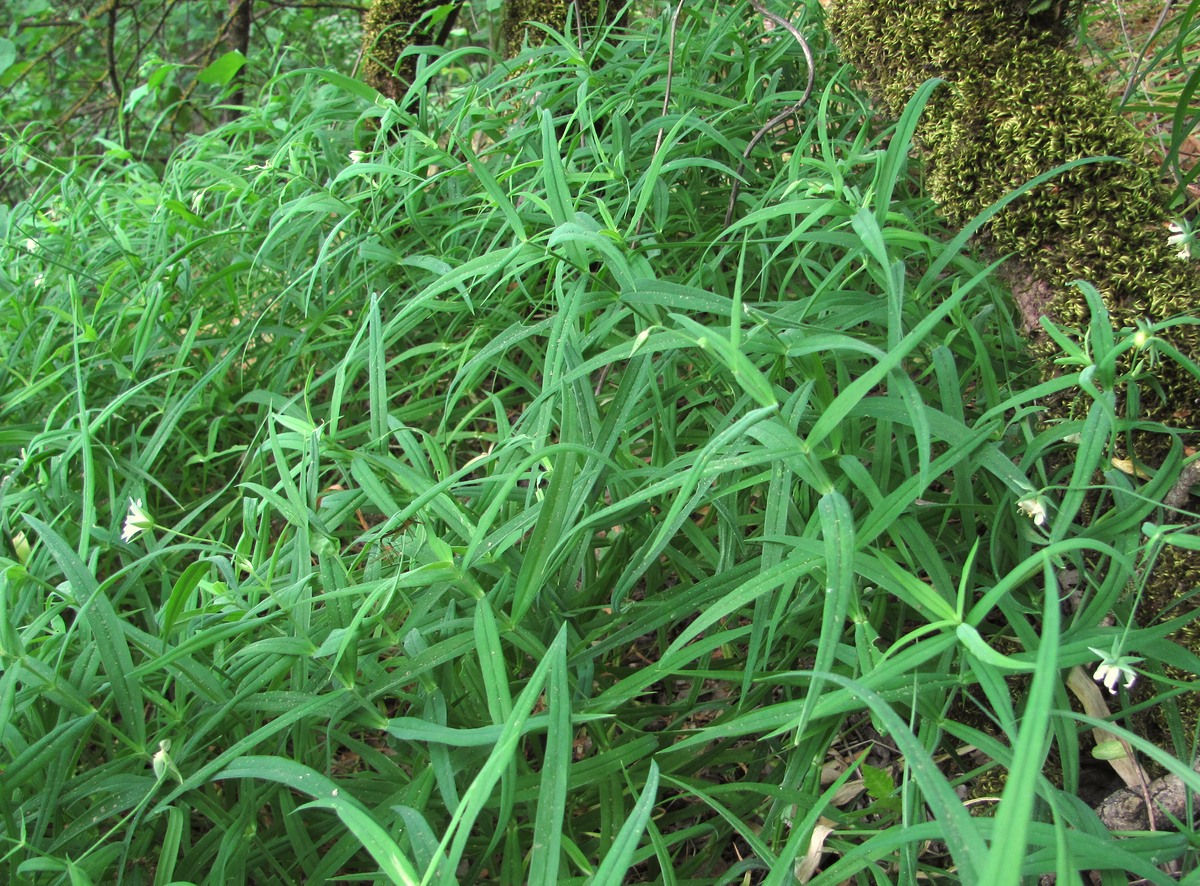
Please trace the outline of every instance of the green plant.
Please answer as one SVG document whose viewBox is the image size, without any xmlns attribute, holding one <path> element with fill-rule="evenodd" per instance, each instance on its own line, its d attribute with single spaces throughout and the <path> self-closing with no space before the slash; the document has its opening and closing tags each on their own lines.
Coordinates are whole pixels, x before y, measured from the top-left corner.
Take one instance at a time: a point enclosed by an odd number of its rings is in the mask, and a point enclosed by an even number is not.
<svg viewBox="0 0 1200 886">
<path fill-rule="evenodd" d="M 1138 531 L 1158 502 L 1117 471 L 1105 478 L 1126 519 L 1086 523 L 1079 510 L 1110 439 L 1127 428 L 1102 390 L 1072 423 L 1039 429 L 1036 401 L 1092 377 L 1126 341 L 1101 322 L 1062 379 L 1041 382 L 1024 355 L 1005 291 L 966 246 L 993 206 L 956 232 L 940 222 L 907 161 L 928 88 L 889 126 L 873 118 L 812 18 L 803 19 L 816 63 L 816 92 L 793 127 L 767 136 L 746 162 L 732 226 L 722 223 L 742 153 L 766 120 L 804 94 L 806 55 L 790 36 L 749 26 L 744 8 L 661 10 L 626 38 L 554 39 L 444 95 L 422 90 L 410 114 L 336 71 L 280 73 L 246 113 L 184 143 L 161 172 L 111 156 L 66 162 L 3 217 L 0 329 L 0 532 L 0 723 L 0 864 L 12 882 L 319 881 L 336 877 L 416 882 L 788 882 L 814 843 L 816 883 L 1124 869 L 1163 883 L 1156 862 L 1193 857 L 1184 834 L 1107 835 L 1076 796 L 1083 723 L 1066 715 L 1058 669 L 1090 663 L 1122 628 L 1097 626 L 1100 610 L 1129 622 L 1124 588 L 1150 550 Z M 979 765 L 1005 767 L 1012 785 L 993 820 L 968 817 L 954 792 Z M 1162 628 L 1130 628 L 1124 650 L 1152 661 L 1181 660 Z M 1057 569 L 1081 569 L 1080 609 L 1059 614 Z M 963 695 L 989 710 L 996 728 L 987 733 L 948 714 Z M 1048 735 L 1064 763 L 1061 787 L 1040 776 Z M 1026 703 L 1009 697 L 1004 675 L 1037 669 Z M 421 77 L 455 69 L 467 49 L 429 57 Z M 831 780 L 825 763 L 868 752 Z M 869 802 L 844 799 L 861 771 Z M 1048 469 L 1063 450 L 1076 454 L 1072 470 Z M 989 757 L 964 766 L 963 741 Z"/>
</svg>

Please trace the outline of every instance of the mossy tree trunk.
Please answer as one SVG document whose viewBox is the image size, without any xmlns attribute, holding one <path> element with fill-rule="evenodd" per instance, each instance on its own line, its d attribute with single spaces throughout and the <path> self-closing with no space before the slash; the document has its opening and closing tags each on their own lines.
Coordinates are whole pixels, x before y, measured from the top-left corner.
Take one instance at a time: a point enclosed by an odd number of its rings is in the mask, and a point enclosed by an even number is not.
<svg viewBox="0 0 1200 886">
<path fill-rule="evenodd" d="M 1193 311 L 1200 295 L 1200 274 L 1168 243 L 1169 191 L 1144 159 L 1144 138 L 1114 112 L 1111 101 L 1068 46 L 1070 31 L 1062 17 L 1064 2 L 1039 15 L 1029 15 L 1030 0 L 840 0 L 831 4 L 829 23 L 845 57 L 857 66 L 884 112 L 897 115 L 921 83 L 934 76 L 947 81 L 927 110 L 918 134 L 930 193 L 953 223 L 963 223 L 1006 193 L 1040 174 L 1073 160 L 1108 155 L 1130 161 L 1094 163 L 1072 169 L 1014 203 L 986 229 L 994 253 L 1015 256 L 1038 284 L 1016 292 L 1029 331 L 1036 333 L 1040 316 L 1079 331 L 1088 315 L 1085 299 L 1071 281 L 1088 280 L 1100 290 L 1117 329 L 1155 322 Z M 1200 410 L 1190 413 L 1200 392 L 1190 377 L 1178 380 L 1186 390 L 1167 387 L 1174 424 L 1181 406 L 1200 424 Z M 1176 329 L 1173 342 L 1190 358 L 1200 357 L 1200 333 Z M 1051 343 L 1037 337 L 1034 349 L 1051 358 Z"/>
<path fill-rule="evenodd" d="M 1144 138 L 1114 111 L 1112 102 L 1069 47 L 1070 27 L 1063 19 L 1066 3 L 1055 4 L 1045 13 L 1030 15 L 1030 0 L 836 0 L 829 5 L 829 25 L 844 56 L 858 68 L 882 111 L 897 116 L 911 95 L 931 76 L 946 80 L 927 109 L 917 134 L 929 191 L 952 223 L 963 223 L 1013 189 L 1070 161 L 1106 156 L 1123 159 L 1076 166 L 1014 202 L 985 228 L 984 242 L 994 254 L 1014 256 L 1014 292 L 1036 353 L 1051 376 L 1059 348 L 1041 332 L 1040 319 L 1045 316 L 1081 342 L 1090 314 L 1084 294 L 1073 281 L 1085 280 L 1100 290 L 1115 329 L 1132 329 L 1194 313 L 1200 301 L 1200 272 L 1169 242 L 1170 192 L 1144 157 Z M 1200 426 L 1200 383 L 1176 362 L 1162 359 L 1156 371 L 1161 398 L 1142 397 L 1142 417 L 1185 428 Z M 1157 334 L 1190 360 L 1200 359 L 1200 326 L 1180 324 Z"/>
<path fill-rule="evenodd" d="M 619 0 L 534 0 L 506 0 L 504 15 L 504 34 L 506 55 L 513 56 L 517 54 L 526 40 L 533 44 L 539 43 L 544 37 L 544 31 L 529 26 L 529 22 L 539 22 L 560 31 L 566 31 L 569 17 L 572 31 L 594 25 L 615 15 L 620 8 Z"/>
<path fill-rule="evenodd" d="M 1078 279 L 1097 287 L 1115 329 L 1132 330 L 1195 314 L 1200 303 L 1200 267 L 1170 243 L 1171 193 L 1145 155 L 1144 137 L 1118 115 L 1103 88 L 1090 76 L 1071 47 L 1070 2 L 1060 2 L 1035 15 L 1028 0 L 834 0 L 828 3 L 828 23 L 844 57 L 858 68 L 880 111 L 896 117 L 920 85 L 934 76 L 945 81 L 926 110 L 917 134 L 928 190 L 952 223 L 962 224 L 1009 192 L 1040 175 L 1077 159 L 1108 156 L 1122 159 L 1076 166 L 1013 202 L 984 229 L 983 245 L 996 256 L 1012 256 L 1009 275 L 1033 350 L 1047 378 L 1058 374 L 1062 348 L 1043 332 L 1039 321 L 1046 316 L 1081 347 L 1088 347 L 1086 329 L 1092 315 Z M 1132 456 L 1154 471 L 1174 444 L 1174 487 L 1167 497 L 1164 523 L 1189 523 L 1198 505 L 1187 496 L 1195 471 L 1179 467 L 1179 443 L 1186 453 L 1199 446 L 1200 413 L 1200 381 L 1162 349 L 1152 375 L 1138 382 L 1139 431 L 1132 435 Z M 1200 552 L 1166 546 L 1154 566 L 1137 617 L 1151 620 L 1200 586 Z M 1188 360 L 1200 362 L 1200 325 L 1186 323 L 1156 329 L 1154 334 Z M 1070 416 L 1090 400 L 1067 392 L 1048 404 L 1049 418 Z M 1183 632 L 1175 639 L 1200 651 L 1200 632 Z M 1124 367 L 1142 356 L 1135 337 L 1135 349 L 1125 354 Z M 1114 390 L 1118 408 L 1128 408 L 1129 396 Z"/>
<path fill-rule="evenodd" d="M 461 0 L 375 0 L 363 17 L 363 80 L 396 102 L 404 97 L 415 76 L 415 59 L 400 57 L 409 46 L 442 43 L 462 6 Z M 539 22 L 560 31 L 570 26 L 572 31 L 613 19 L 622 7 L 616 0 L 505 0 L 503 30 L 506 56 L 518 54 L 524 42 L 537 43 L 545 36 L 541 30 L 530 27 L 530 22 Z M 431 14 L 442 8 L 449 8 L 449 14 L 443 18 Z M 430 23 L 435 19 L 439 19 L 437 26 Z"/>
<path fill-rule="evenodd" d="M 461 6 L 458 0 L 375 0 L 364 15 L 362 27 L 363 67 L 363 80 L 389 98 L 401 102 L 415 76 L 417 63 L 412 57 L 400 58 L 409 46 L 439 44 L 446 36 Z M 448 6 L 447 14 L 436 26 L 431 23 L 434 11 Z"/>
</svg>

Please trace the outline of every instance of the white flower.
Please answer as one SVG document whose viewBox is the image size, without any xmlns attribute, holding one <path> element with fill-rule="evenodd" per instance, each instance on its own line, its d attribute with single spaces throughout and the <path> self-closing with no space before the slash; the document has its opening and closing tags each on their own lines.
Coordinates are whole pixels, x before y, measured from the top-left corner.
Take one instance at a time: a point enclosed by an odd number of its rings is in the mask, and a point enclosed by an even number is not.
<svg viewBox="0 0 1200 886">
<path fill-rule="evenodd" d="M 1167 226 L 1172 233 L 1168 238 L 1168 245 L 1177 249 L 1175 258 L 1188 261 L 1191 257 L 1191 244 L 1194 239 L 1194 233 L 1178 223 L 1171 223 Z"/>
<path fill-rule="evenodd" d="M 142 532 L 152 529 L 155 525 L 153 519 L 144 508 L 142 499 L 130 499 L 130 506 L 126 518 L 121 536 L 124 542 L 130 542 Z"/>
<path fill-rule="evenodd" d="M 169 755 L 171 740 L 159 741 L 159 749 L 152 755 L 152 768 L 157 778 L 161 780 L 169 774 L 182 784 L 183 779 L 181 773 Z"/>
<path fill-rule="evenodd" d="M 1047 521 L 1047 517 L 1043 503 L 1040 496 L 1033 496 L 1018 501 L 1017 505 L 1021 512 L 1032 519 L 1037 526 L 1044 526 Z"/>
<path fill-rule="evenodd" d="M 152 767 L 157 777 L 162 778 L 166 771 L 169 760 L 168 752 L 171 744 L 170 740 L 164 740 L 159 742 L 159 749 L 154 754 L 152 758 Z"/>
<path fill-rule="evenodd" d="M 351 150 L 349 156 L 351 163 L 358 163 L 363 162 L 366 158 L 366 152 L 359 150 Z"/>
<path fill-rule="evenodd" d="M 1118 683 L 1124 679 L 1124 687 L 1129 690 L 1136 682 L 1137 674 L 1133 669 L 1133 665 L 1141 661 L 1139 657 L 1120 655 L 1090 647 L 1090 651 L 1100 657 L 1101 661 L 1092 678 L 1098 682 L 1102 682 L 1111 694 L 1116 694 Z"/>
<path fill-rule="evenodd" d="M 21 531 L 16 531 L 12 537 L 12 541 L 15 554 L 18 561 L 21 565 L 25 565 L 28 561 L 31 551 L 31 546 L 25 534 Z"/>
</svg>

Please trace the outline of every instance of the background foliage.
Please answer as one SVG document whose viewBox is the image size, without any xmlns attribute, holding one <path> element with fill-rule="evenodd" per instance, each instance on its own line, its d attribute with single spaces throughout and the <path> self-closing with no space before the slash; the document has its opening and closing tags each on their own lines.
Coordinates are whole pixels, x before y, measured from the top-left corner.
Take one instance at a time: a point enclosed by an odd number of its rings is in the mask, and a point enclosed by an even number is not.
<svg viewBox="0 0 1200 886">
<path fill-rule="evenodd" d="M 171 0 L 163 3 L 146 0 L 110 0 L 57 4 L 42 0 L 10 0 L 0 12 L 0 104 L 3 108 L 4 136 L 11 148 L 0 167 L 0 199 L 11 201 L 24 194 L 17 173 L 38 175 L 38 163 L 51 163 L 56 173 L 73 160 L 105 153 L 146 163 L 160 172 L 174 148 L 189 134 L 204 132 L 235 112 L 222 100 L 243 104 L 246 88 L 256 90 L 282 69 L 313 65 L 351 72 L 359 53 L 356 37 L 359 6 L 348 2 L 295 3 L 249 0 L 244 7 L 253 13 L 253 28 L 242 37 L 238 28 L 238 0 Z"/>
<path fill-rule="evenodd" d="M 799 43 L 738 7 L 654 8 L 628 29 L 549 41 L 506 64 L 466 42 L 423 55 L 421 101 L 408 115 L 348 76 L 350 29 L 324 40 L 319 11 L 279 9 L 280 40 L 253 44 L 239 113 L 179 116 L 207 84 L 190 85 L 211 38 L 143 70 L 147 91 L 130 112 L 45 128 L 53 66 L 20 67 L 50 46 L 52 30 L 31 28 L 6 77 L 7 204 L 0 208 L 0 532 L 1 865 L 9 882 L 297 882 L 337 877 L 416 882 L 911 882 L 919 876 L 970 883 L 1103 868 L 1105 882 L 1172 880 L 1157 864 L 1196 867 L 1192 830 L 1110 836 L 1081 795 L 1094 773 L 1092 719 L 1073 712 L 1064 677 L 1103 650 L 1138 654 L 1145 690 L 1114 698 L 1112 733 L 1191 784 L 1192 735 L 1174 707 L 1200 663 L 1166 637 L 1192 610 L 1134 615 L 1139 581 L 1165 544 L 1194 545 L 1161 503 L 1173 477 L 1137 478 L 1111 465 L 1109 445 L 1139 420 L 1112 410 L 1112 389 L 1139 383 L 1141 365 L 1117 378 L 1115 354 L 1135 341 L 1097 312 L 1086 343 L 1048 384 L 1027 364 L 1005 291 L 965 245 L 993 208 L 960 231 L 944 228 L 907 157 L 929 91 L 918 92 L 898 123 L 875 119 L 826 39 L 815 2 L 794 11 L 815 56 L 815 91 L 743 164 L 743 152 L 767 119 L 804 98 L 809 64 Z M 1078 422 L 1040 425 L 1037 398 L 1071 387 L 1087 399 Z M 970 816 L 960 796 L 988 770 L 1005 774 L 987 816 Z M 1156 746 L 1131 716 L 1163 710 Z M 1145 360 L 1168 360 L 1148 336 Z M 733 180 L 743 180 L 726 227 Z"/>
</svg>

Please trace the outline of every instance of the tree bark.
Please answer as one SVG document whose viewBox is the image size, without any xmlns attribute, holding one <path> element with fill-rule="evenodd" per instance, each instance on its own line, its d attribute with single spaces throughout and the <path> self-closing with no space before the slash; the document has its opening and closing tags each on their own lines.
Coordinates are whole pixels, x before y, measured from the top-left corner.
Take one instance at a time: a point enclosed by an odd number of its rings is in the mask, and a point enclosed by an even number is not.
<svg viewBox="0 0 1200 886">
<path fill-rule="evenodd" d="M 253 0 L 229 0 L 229 26 L 226 32 L 226 43 L 230 51 L 238 51 L 244 56 L 248 56 L 252 23 Z M 231 108 L 226 112 L 226 120 L 236 119 L 242 113 L 239 109 L 245 102 L 244 72 L 239 70 L 236 76 L 237 86 L 230 99 Z"/>
</svg>

